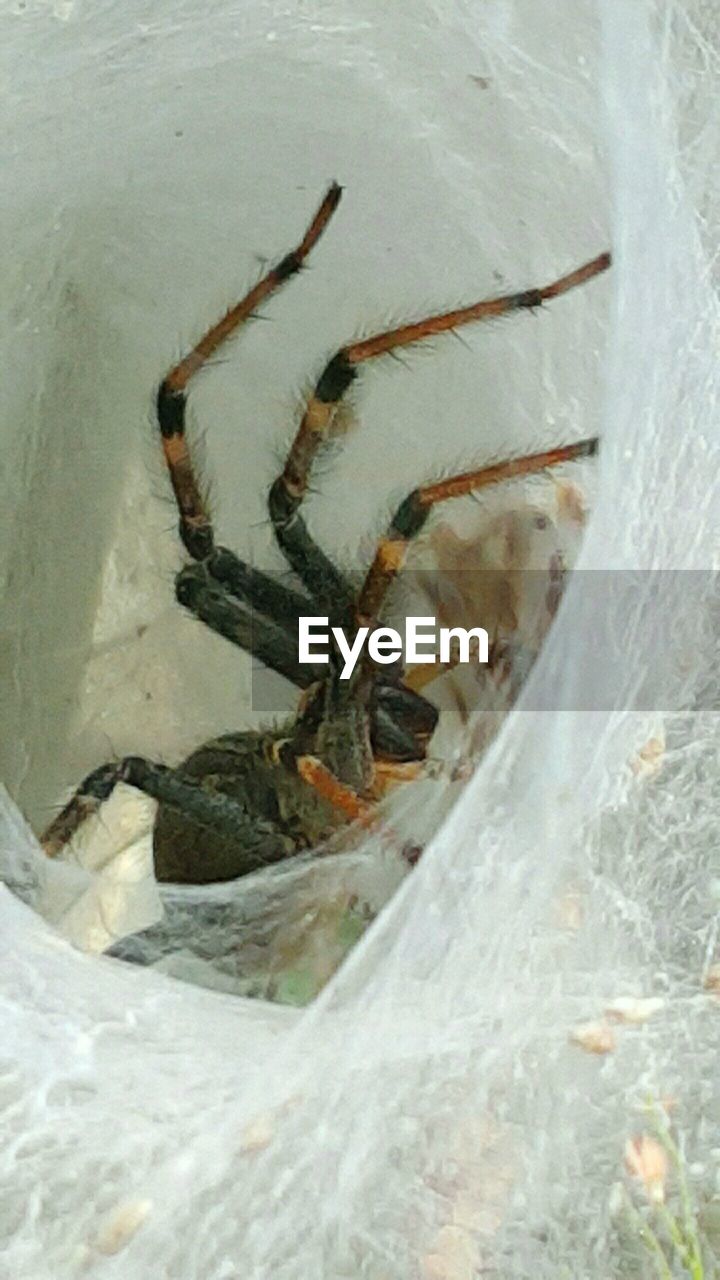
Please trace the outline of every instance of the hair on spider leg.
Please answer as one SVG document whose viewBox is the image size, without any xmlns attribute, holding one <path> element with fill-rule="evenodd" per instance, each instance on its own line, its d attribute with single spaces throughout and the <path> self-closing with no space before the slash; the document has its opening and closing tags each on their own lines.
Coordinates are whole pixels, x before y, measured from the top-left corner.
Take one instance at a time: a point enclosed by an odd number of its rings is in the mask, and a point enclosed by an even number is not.
<svg viewBox="0 0 720 1280">
<path fill-rule="evenodd" d="M 412 366 L 407 356 L 394 351 L 391 351 L 387 353 L 390 359 L 397 364 L 400 364 L 407 372 L 411 371 Z"/>
<path fill-rule="evenodd" d="M 224 366 L 231 365 L 235 363 L 231 355 L 216 355 L 209 358 L 204 365 L 204 371 L 211 371 Z"/>
<path fill-rule="evenodd" d="M 472 352 L 473 350 L 468 341 L 455 329 L 449 330 L 449 335 L 462 345 L 468 352 Z"/>
<path fill-rule="evenodd" d="M 430 360 L 437 355 L 437 344 L 430 338 L 415 346 L 410 346 L 401 350 L 389 350 L 383 354 L 379 367 L 391 361 L 400 366 L 407 372 L 412 373 L 414 367 L 419 367 L 422 361 Z M 457 339 L 470 353 L 474 355 L 474 350 L 466 340 L 455 330 L 448 330 L 449 334 Z"/>
<path fill-rule="evenodd" d="M 305 492 L 309 496 L 323 496 L 323 478 L 332 471 L 335 458 L 341 453 L 340 437 L 329 431 L 323 440 L 315 461 L 312 477 L 307 480 Z M 281 470 L 286 458 L 289 445 L 286 444 L 285 449 L 274 448 L 272 452 L 274 459 L 274 467 L 273 474 L 277 474 Z M 270 512 L 259 524 L 265 524 L 272 523 Z"/>
</svg>

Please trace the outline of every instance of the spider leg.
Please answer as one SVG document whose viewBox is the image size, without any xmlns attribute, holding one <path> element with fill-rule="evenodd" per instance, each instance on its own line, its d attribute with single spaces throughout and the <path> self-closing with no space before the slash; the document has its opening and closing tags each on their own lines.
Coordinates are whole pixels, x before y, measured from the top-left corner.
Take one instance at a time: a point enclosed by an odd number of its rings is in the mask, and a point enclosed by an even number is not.
<svg viewBox="0 0 720 1280">
<path fill-rule="evenodd" d="M 374 798 L 379 801 L 396 786 L 421 779 L 426 776 L 431 776 L 427 761 L 393 762 L 395 761 L 376 760 L 372 791 Z"/>
<path fill-rule="evenodd" d="M 189 554 L 196 560 L 205 559 L 213 549 L 213 531 L 210 517 L 195 474 L 185 432 L 186 391 L 190 380 L 226 340 L 246 321 L 251 318 L 261 303 L 301 269 L 308 255 L 321 236 L 340 200 L 342 188 L 336 183 L 332 183 L 299 244 L 274 267 L 202 337 L 196 345 L 166 376 L 160 386 L 157 398 L 157 412 L 165 458 L 180 515 L 180 536 Z"/>
<path fill-rule="evenodd" d="M 180 536 L 191 557 L 205 564 L 209 574 L 231 595 L 262 613 L 296 638 L 298 616 L 318 611 L 311 601 L 244 563 L 227 548 L 215 547 L 212 525 L 195 473 L 185 431 L 186 392 L 191 378 L 217 350 L 244 322 L 253 316 L 259 304 L 299 270 L 326 227 L 339 202 L 342 188 L 332 183 L 298 246 L 267 273 L 200 341 L 165 377 L 158 392 L 157 409 L 163 448 L 180 515 Z M 288 656 L 281 636 L 257 621 L 254 633 L 259 637 L 255 649 L 249 641 L 249 621 L 228 607 L 222 609 L 218 594 L 205 593 L 204 601 L 212 614 L 208 618 L 200 608 L 193 611 L 213 629 L 254 652 L 287 675 Z M 190 600 L 181 599 L 183 593 L 196 599 L 199 583 L 181 573 L 177 582 L 178 597 L 191 608 Z M 307 670 L 299 681 L 296 661 L 288 677 L 303 688 L 315 676 Z M 263 651 L 269 646 L 272 653 L 268 660 Z"/>
<path fill-rule="evenodd" d="M 485 300 L 388 331 L 343 347 L 329 361 L 309 398 L 282 472 L 271 488 L 268 501 L 270 515 L 277 540 L 288 561 L 313 596 L 320 601 L 327 601 L 330 607 L 337 602 L 344 611 L 348 606 L 348 585 L 320 549 L 313 542 L 298 511 L 306 495 L 313 463 L 320 448 L 327 439 L 341 400 L 355 379 L 360 365 L 366 361 L 441 333 L 454 330 L 463 325 L 499 316 L 522 309 L 532 309 L 584 283 L 607 269 L 611 261 L 609 253 L 603 253 L 577 269 L 543 287 Z"/>
<path fill-rule="evenodd" d="M 244 605 L 234 598 L 226 583 L 215 582 L 208 574 L 209 562 L 185 566 L 178 574 L 176 580 L 176 597 L 178 602 L 212 630 L 249 653 L 299 687 L 304 689 L 327 675 L 327 666 L 299 663 L 297 648 L 297 615 L 293 626 L 285 625 L 281 614 L 279 621 Z M 280 586 L 268 580 L 273 591 L 281 590 Z M 306 612 L 313 606 L 307 605 Z"/>
<path fill-rule="evenodd" d="M 593 438 L 543 452 L 505 461 L 467 472 L 413 490 L 397 509 L 386 534 L 380 541 L 362 587 L 358 602 L 358 625 L 373 626 L 390 586 L 403 566 L 410 543 L 423 528 L 434 505 L 439 502 L 462 496 L 504 481 L 537 473 L 553 466 L 584 457 L 592 456 L 597 452 L 598 440 Z"/>
<path fill-rule="evenodd" d="M 46 829 L 40 840 L 44 852 L 51 857 L 56 856 L 84 822 L 100 808 L 119 783 L 126 783 L 216 832 L 241 844 L 258 866 L 282 860 L 297 851 L 291 838 L 282 834 L 272 822 L 252 816 L 237 799 L 205 788 L 199 783 L 180 776 L 176 770 L 140 757 L 129 756 L 119 761 L 101 766 L 88 775 L 62 810 Z"/>
<path fill-rule="evenodd" d="M 314 790 L 352 821 L 359 821 L 364 824 L 371 822 L 375 815 L 375 805 L 362 797 L 352 788 L 338 779 L 318 758 L 308 754 L 299 756 L 295 759 L 295 766 L 300 777 Z"/>
<path fill-rule="evenodd" d="M 297 615 L 289 611 L 285 618 L 280 608 L 269 616 L 262 616 L 258 608 L 243 608 L 241 591 L 232 592 L 227 580 L 215 581 L 205 572 L 212 569 L 214 556 L 220 555 L 220 548 L 208 562 L 184 567 L 176 578 L 176 595 L 179 602 L 213 631 L 248 652 L 302 690 L 329 676 L 328 664 L 299 664 L 297 653 Z M 373 684 L 370 707 L 373 749 L 379 754 L 394 759 L 415 759 L 419 742 L 427 741 L 435 728 L 437 713 L 429 703 L 389 681 L 378 680 Z M 267 578 L 257 595 L 252 594 L 253 606 L 261 597 L 270 612 L 274 593 L 284 592 L 285 588 Z M 232 576 L 237 571 L 242 581 L 245 573 L 262 578 L 258 571 L 250 570 L 239 561 L 234 564 L 227 562 Z M 304 597 L 288 592 L 288 599 L 304 602 Z M 307 613 L 312 606 L 303 603 L 302 610 Z"/>
<path fill-rule="evenodd" d="M 211 578 L 231 596 L 271 619 L 285 629 L 297 648 L 298 622 L 299 618 L 315 612 L 317 605 L 311 598 L 278 581 L 273 577 L 245 563 L 231 551 L 223 547 L 217 547 L 203 564 Z"/>
<path fill-rule="evenodd" d="M 378 811 L 378 804 L 388 788 L 388 776 L 385 765 L 378 765 L 370 787 L 370 798 L 362 797 L 352 788 L 338 779 L 316 756 L 302 755 L 295 758 L 295 769 L 306 784 L 347 818 L 362 827 L 375 829 L 387 844 L 398 852 L 412 867 L 417 861 L 421 851 L 418 847 L 407 843 L 381 817 Z M 395 781 L 409 781 L 420 775 L 415 765 L 413 773 L 395 774 Z"/>
</svg>

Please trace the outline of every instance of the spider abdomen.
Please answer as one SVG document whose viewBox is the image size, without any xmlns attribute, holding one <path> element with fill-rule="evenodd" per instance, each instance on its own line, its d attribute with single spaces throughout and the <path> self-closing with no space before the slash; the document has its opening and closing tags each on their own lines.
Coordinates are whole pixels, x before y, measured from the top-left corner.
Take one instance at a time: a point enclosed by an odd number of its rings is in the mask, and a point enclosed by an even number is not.
<svg viewBox="0 0 720 1280">
<path fill-rule="evenodd" d="M 272 759 L 272 747 L 286 735 L 281 731 L 230 733 L 201 745 L 178 767 L 176 776 L 199 783 L 203 791 L 229 798 L 227 830 L 218 830 L 193 820 L 192 815 L 160 803 L 154 829 L 154 864 L 158 881 L 182 883 L 209 883 L 237 878 L 317 845 L 341 824 L 342 816 L 296 774 Z M 247 822 L 237 819 L 238 802 L 247 817 Z"/>
</svg>

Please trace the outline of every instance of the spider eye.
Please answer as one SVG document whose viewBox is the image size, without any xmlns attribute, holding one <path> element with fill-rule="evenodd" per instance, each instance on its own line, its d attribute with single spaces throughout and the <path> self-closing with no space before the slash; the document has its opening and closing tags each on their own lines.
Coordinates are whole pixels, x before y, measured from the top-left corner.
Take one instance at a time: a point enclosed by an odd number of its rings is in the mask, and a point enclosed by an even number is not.
<svg viewBox="0 0 720 1280">
<path fill-rule="evenodd" d="M 544 515 L 539 515 L 535 517 L 534 524 L 535 528 L 542 530 L 546 529 L 548 526 L 548 520 Z"/>
</svg>

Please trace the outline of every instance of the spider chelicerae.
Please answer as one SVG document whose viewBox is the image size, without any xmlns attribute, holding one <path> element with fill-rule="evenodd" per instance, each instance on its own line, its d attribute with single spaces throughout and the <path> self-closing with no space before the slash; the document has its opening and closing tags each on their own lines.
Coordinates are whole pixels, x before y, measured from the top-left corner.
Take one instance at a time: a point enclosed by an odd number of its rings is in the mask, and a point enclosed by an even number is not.
<svg viewBox="0 0 720 1280">
<path fill-rule="evenodd" d="M 298 617 L 320 615 L 350 636 L 358 626 L 377 626 L 388 591 L 402 567 L 409 547 L 438 503 L 595 453 L 595 438 L 472 470 L 413 489 L 398 507 L 378 546 L 359 591 L 315 542 L 301 513 L 315 459 L 327 440 L 342 399 L 367 361 L 461 326 L 522 309 L 533 309 L 602 273 L 611 263 L 606 252 L 546 286 L 482 301 L 344 345 L 330 358 L 308 399 L 282 471 L 269 490 L 268 509 L 276 540 L 300 586 L 288 588 L 216 544 L 212 523 L 197 480 L 185 431 L 187 393 L 192 377 L 271 294 L 300 271 L 340 203 L 341 187 L 332 183 L 297 247 L 278 262 L 198 343 L 163 379 L 157 395 L 157 413 L 163 450 L 179 513 L 179 533 L 191 561 L 176 575 L 176 600 L 205 624 L 304 690 L 295 719 L 270 730 L 229 733 L 203 744 L 175 769 L 134 755 L 101 766 L 90 773 L 41 837 L 46 854 L 57 855 L 84 821 L 97 810 L 121 781 L 159 801 L 154 830 L 154 870 L 161 881 L 202 883 L 233 879 L 318 845 L 341 827 L 355 820 L 370 821 L 388 782 L 418 777 L 439 715 L 433 704 L 412 687 L 412 678 L 400 665 L 378 667 L 366 654 L 349 680 L 341 680 L 338 654 L 325 666 L 300 664 L 297 651 Z"/>
</svg>

